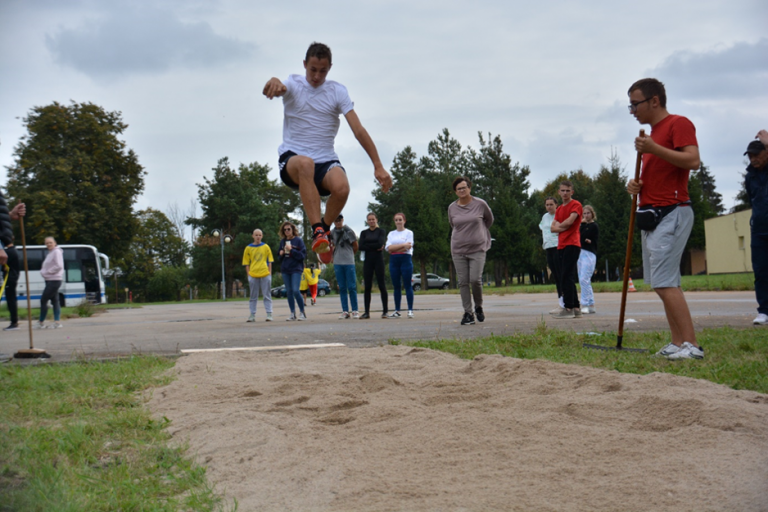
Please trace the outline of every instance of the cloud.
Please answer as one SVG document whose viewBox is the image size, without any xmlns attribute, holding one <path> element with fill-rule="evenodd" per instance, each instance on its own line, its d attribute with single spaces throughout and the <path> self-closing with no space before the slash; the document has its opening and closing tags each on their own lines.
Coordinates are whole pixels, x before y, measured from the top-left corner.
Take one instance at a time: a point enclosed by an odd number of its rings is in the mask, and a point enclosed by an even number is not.
<svg viewBox="0 0 768 512">
<path fill-rule="evenodd" d="M 247 60 L 254 54 L 255 44 L 217 35 L 207 22 L 183 22 L 167 10 L 145 6 L 139 9 L 133 8 L 109 12 L 97 19 L 90 19 L 77 29 L 63 28 L 53 35 L 46 35 L 46 46 L 56 62 L 77 70 L 95 79 L 113 79 L 132 74 L 158 74 L 174 69 L 191 69 L 210 68 Z"/>
<path fill-rule="evenodd" d="M 649 76 L 657 77 L 670 88 L 677 90 L 693 101 L 765 97 L 766 93 L 765 85 L 768 81 L 768 39 L 764 38 L 754 43 L 740 42 L 728 47 L 704 52 L 682 51 L 672 54 L 657 67 L 649 72 Z"/>
</svg>

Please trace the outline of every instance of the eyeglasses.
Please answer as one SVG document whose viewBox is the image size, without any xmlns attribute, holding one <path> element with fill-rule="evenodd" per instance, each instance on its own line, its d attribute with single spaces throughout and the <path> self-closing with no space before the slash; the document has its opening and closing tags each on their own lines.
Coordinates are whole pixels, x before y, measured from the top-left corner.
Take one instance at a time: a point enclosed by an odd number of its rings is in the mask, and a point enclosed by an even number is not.
<svg viewBox="0 0 768 512">
<path fill-rule="evenodd" d="M 629 112 L 632 113 L 636 112 L 639 105 L 646 102 L 654 98 L 652 97 L 636 103 L 631 103 L 628 107 Z"/>
<path fill-rule="evenodd" d="M 292 231 L 292 228 L 290 227 L 286 227 L 282 230 L 285 232 L 286 231 Z"/>
<path fill-rule="evenodd" d="M 463 191 L 468 190 L 468 187 L 458 187 L 457 186 L 456 191 Z"/>
</svg>

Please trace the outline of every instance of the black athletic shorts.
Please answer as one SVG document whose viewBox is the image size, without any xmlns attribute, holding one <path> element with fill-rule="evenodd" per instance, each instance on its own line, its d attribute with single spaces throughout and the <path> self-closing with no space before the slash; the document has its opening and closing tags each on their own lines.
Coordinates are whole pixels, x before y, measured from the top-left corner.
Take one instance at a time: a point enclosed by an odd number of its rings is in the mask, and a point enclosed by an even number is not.
<svg viewBox="0 0 768 512">
<path fill-rule="evenodd" d="M 315 163 L 314 183 L 318 191 L 321 196 L 328 196 L 332 193 L 322 187 L 322 182 L 327 173 L 334 167 L 338 167 L 347 173 L 338 160 L 321 163 Z M 292 189 L 298 190 L 299 186 L 295 183 L 287 173 L 286 166 L 289 159 L 297 154 L 291 151 L 288 151 L 279 156 L 279 164 L 280 176 L 283 182 Z"/>
</svg>

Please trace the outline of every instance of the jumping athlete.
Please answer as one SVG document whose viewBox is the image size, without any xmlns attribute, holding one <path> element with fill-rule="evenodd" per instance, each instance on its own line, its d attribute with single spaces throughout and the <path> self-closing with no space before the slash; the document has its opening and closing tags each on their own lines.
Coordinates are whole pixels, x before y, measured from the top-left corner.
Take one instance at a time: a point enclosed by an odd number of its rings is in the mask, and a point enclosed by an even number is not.
<svg viewBox="0 0 768 512">
<path fill-rule="evenodd" d="M 298 189 L 308 218 L 312 226 L 312 249 L 323 263 L 329 263 L 333 257 L 327 234 L 330 230 L 329 219 L 333 222 L 343 210 L 350 192 L 349 181 L 334 149 L 334 142 L 340 126 L 340 115 L 344 116 L 356 138 L 368 155 L 374 166 L 374 176 L 384 191 L 388 192 L 392 185 L 392 178 L 382 164 L 373 140 L 361 123 L 345 86 L 337 82 L 326 79 L 332 65 L 331 49 L 324 44 L 315 42 L 308 48 L 304 62 L 305 75 L 291 75 L 284 82 L 274 76 L 264 85 L 263 94 L 268 98 L 283 97 L 284 109 L 283 141 L 278 150 L 280 175 L 283 182 L 291 188 Z M 321 213 L 321 196 L 328 196 L 324 218 Z"/>
</svg>

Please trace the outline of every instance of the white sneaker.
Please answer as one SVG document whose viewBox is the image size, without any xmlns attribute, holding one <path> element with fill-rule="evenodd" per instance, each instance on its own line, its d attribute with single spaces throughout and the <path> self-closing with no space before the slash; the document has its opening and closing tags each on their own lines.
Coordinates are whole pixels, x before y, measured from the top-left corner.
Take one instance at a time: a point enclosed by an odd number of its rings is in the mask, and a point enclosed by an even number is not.
<svg viewBox="0 0 768 512">
<path fill-rule="evenodd" d="M 348 312 L 344 311 L 345 312 L 342 312 L 338 319 L 348 319 L 350 318 L 350 314 Z"/>
<path fill-rule="evenodd" d="M 753 320 L 753 324 L 756 325 L 768 325 L 768 315 L 767 315 L 763 313 L 759 313 L 755 319 Z"/>
<path fill-rule="evenodd" d="M 679 351 L 682 348 L 670 342 L 659 350 L 654 356 L 661 356 L 666 357 Z"/>
<path fill-rule="evenodd" d="M 407 314 L 407 318 L 414 318 L 414 312 L 411 310 L 409 310 Z"/>
<path fill-rule="evenodd" d="M 296 321 L 297 319 L 295 313 L 291 313 L 291 315 L 285 320 L 290 321 Z"/>
<path fill-rule="evenodd" d="M 273 321 L 273 318 L 272 313 L 267 313 L 266 321 L 269 322 Z"/>
<path fill-rule="evenodd" d="M 307 319 L 305 312 L 300 312 L 299 317 L 298 315 L 298 320 L 301 321 L 306 321 Z"/>
<path fill-rule="evenodd" d="M 255 322 L 255 316 L 256 315 L 252 314 L 248 317 L 247 322 L 248 323 Z"/>
<path fill-rule="evenodd" d="M 42 322 L 38 321 L 33 325 L 33 329 L 45 329 L 48 327 Z"/>
<path fill-rule="evenodd" d="M 358 311 L 353 311 L 351 314 L 352 319 L 359 319 L 360 316 Z"/>
<path fill-rule="evenodd" d="M 59 321 L 55 321 L 52 327 L 54 329 L 58 329 L 63 328 L 63 324 Z"/>
<path fill-rule="evenodd" d="M 666 357 L 670 360 L 691 359 L 700 359 L 700 360 L 704 358 L 704 352 L 703 348 L 695 346 L 689 342 L 684 342 L 680 349 L 676 352 Z"/>
<path fill-rule="evenodd" d="M 581 308 L 582 315 L 583 314 L 595 314 L 596 312 L 595 308 L 591 306 L 585 306 Z"/>
</svg>

